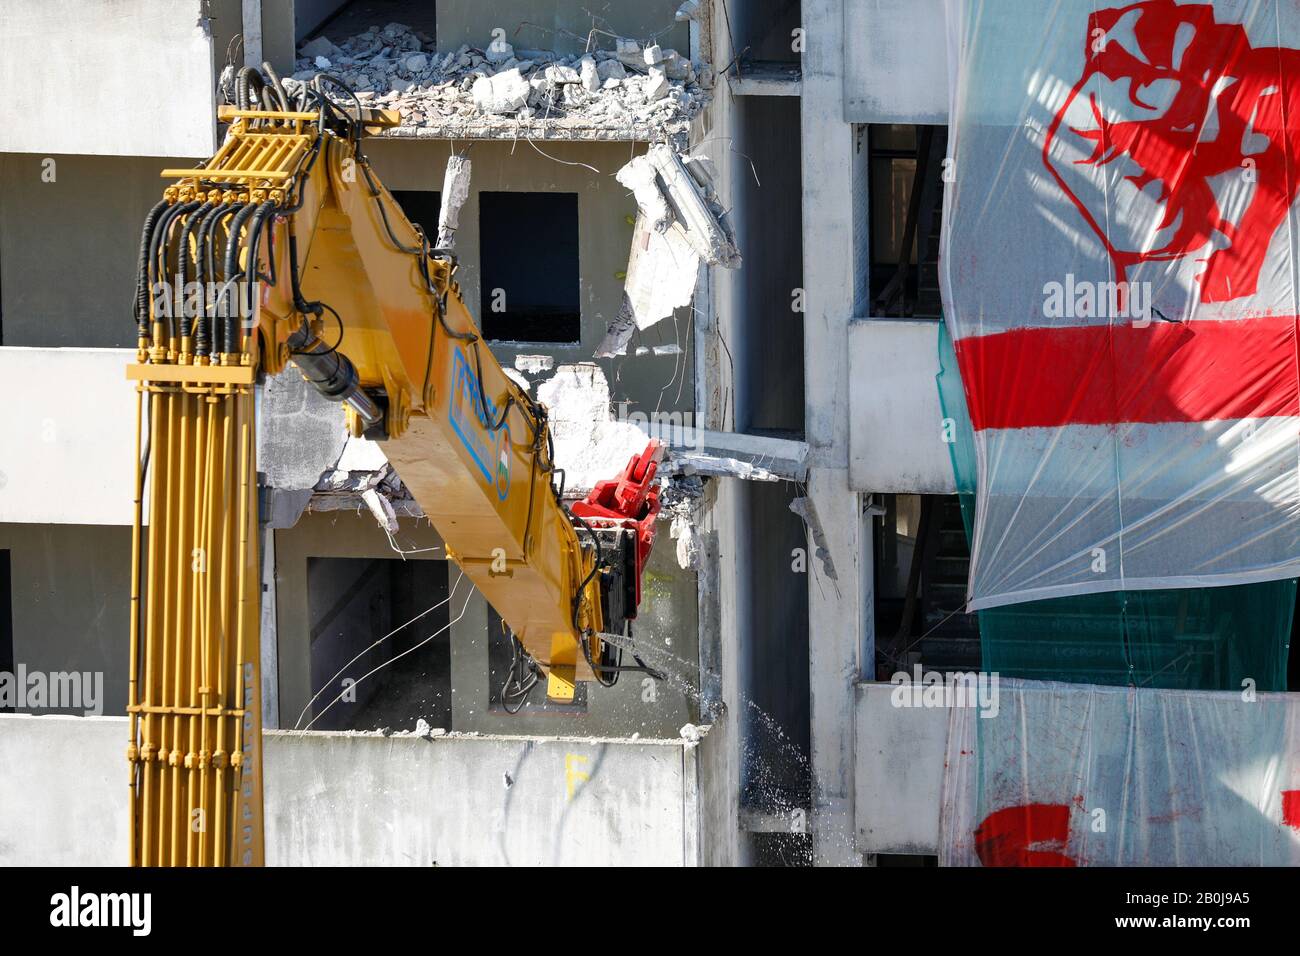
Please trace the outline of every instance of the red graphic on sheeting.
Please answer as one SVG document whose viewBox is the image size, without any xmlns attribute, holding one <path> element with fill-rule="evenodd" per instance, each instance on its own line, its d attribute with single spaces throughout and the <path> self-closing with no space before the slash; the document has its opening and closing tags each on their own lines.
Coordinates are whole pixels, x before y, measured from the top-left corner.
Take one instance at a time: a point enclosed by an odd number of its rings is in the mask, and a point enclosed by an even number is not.
<svg viewBox="0 0 1300 956">
<path fill-rule="evenodd" d="M 969 411 L 974 430 L 1125 423 L 1202 422 L 1300 415 L 1300 387 L 1295 346 L 1299 316 L 1263 316 L 1233 321 L 1158 322 L 1146 328 L 1129 325 L 1048 328 L 1030 327 L 956 340 L 955 348 L 962 380 L 969 390 Z"/>
<path fill-rule="evenodd" d="M 1283 790 L 1281 794 L 1282 822 L 1289 827 L 1300 829 L 1300 790 Z"/>
<path fill-rule="evenodd" d="M 1065 804 L 1029 804 L 1004 808 L 988 815 L 974 833 L 975 852 L 984 867 L 1073 867 L 1077 863 L 1065 852 L 1070 830 L 1070 807 Z"/>
<path fill-rule="evenodd" d="M 1251 46 L 1243 25 L 1217 22 L 1209 4 L 1178 5 L 1171 0 L 1146 0 L 1090 14 L 1085 42 L 1086 68 L 1048 129 L 1043 155 L 1049 171 L 1107 249 L 1119 281 L 1127 281 L 1128 268 L 1146 261 L 1175 260 L 1199 253 L 1206 267 L 1198 277 L 1203 302 L 1221 302 L 1254 294 L 1269 243 L 1284 221 L 1300 187 L 1300 176 L 1289 168 L 1300 155 L 1300 50 Z M 1159 231 L 1172 230 L 1158 247 L 1137 250 L 1117 248 L 1096 215 L 1053 166 L 1051 154 L 1073 105 L 1085 94 L 1094 125 L 1068 128 L 1073 135 L 1095 144 L 1093 153 L 1075 163 L 1098 168 L 1126 156 L 1141 172 L 1126 177 L 1139 190 L 1156 183 L 1164 209 Z M 1227 220 L 1216 199 L 1211 178 L 1236 171 L 1251 188 L 1248 202 L 1236 223 Z M 1137 120 L 1109 120 L 1095 90 L 1105 80 L 1126 85 L 1131 103 L 1149 115 Z M 1158 83 L 1165 90 L 1175 85 L 1168 107 L 1153 105 Z"/>
</svg>

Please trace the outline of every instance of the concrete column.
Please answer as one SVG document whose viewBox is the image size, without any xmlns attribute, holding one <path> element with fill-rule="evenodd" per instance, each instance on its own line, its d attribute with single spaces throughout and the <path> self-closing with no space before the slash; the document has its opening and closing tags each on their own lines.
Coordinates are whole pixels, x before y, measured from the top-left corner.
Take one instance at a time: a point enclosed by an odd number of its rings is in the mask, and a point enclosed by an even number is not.
<svg viewBox="0 0 1300 956">
<path fill-rule="evenodd" d="M 275 534 L 268 526 L 261 526 L 260 543 L 262 562 L 262 586 L 260 644 L 260 673 L 262 688 L 262 720 L 264 729 L 276 729 L 280 728 L 278 662 L 277 597 L 275 550 Z"/>
<path fill-rule="evenodd" d="M 863 609 L 872 600 L 863 588 L 871 579 L 861 566 L 871 553 L 862 547 L 859 503 L 848 482 L 848 326 L 854 307 L 853 131 L 843 113 L 843 60 L 849 39 L 843 36 L 843 0 L 805 0 L 802 7 L 805 42 L 801 104 L 805 362 L 805 429 L 811 457 L 808 493 L 823 531 L 836 578 L 817 559 L 809 562 L 809 647 L 814 860 L 818 865 L 861 865 L 864 857 L 855 849 L 853 812 L 854 686 L 862 669 Z"/>
<path fill-rule="evenodd" d="M 262 0 L 242 0 L 242 31 L 244 54 L 244 64 L 260 70 L 263 59 L 263 43 Z M 223 55 L 225 51 L 214 51 L 218 56 Z"/>
</svg>

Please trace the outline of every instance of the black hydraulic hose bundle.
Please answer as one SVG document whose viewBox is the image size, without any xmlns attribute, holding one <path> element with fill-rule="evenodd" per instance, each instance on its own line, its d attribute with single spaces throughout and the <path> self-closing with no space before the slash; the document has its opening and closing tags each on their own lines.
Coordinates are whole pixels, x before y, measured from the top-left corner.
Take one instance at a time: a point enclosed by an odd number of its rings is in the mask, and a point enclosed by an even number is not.
<svg viewBox="0 0 1300 956">
<path fill-rule="evenodd" d="M 206 202 L 188 216 L 181 234 L 177 262 L 177 282 L 181 289 L 182 301 L 180 310 L 179 333 L 182 339 L 188 338 L 193 332 L 193 320 L 198 316 L 191 314 L 189 307 L 189 297 L 186 293 L 186 287 L 188 271 L 187 264 L 192 261 L 190 253 L 190 239 L 194 235 L 195 229 L 214 207 L 214 203 Z"/>
<path fill-rule="evenodd" d="M 243 297 L 237 285 L 242 275 L 239 271 L 239 252 L 243 227 L 250 217 L 258 211 L 259 206 L 249 203 L 241 205 L 231 222 L 227 241 L 221 290 L 218 299 L 220 315 L 224 318 L 225 352 L 239 351 Z"/>
<path fill-rule="evenodd" d="M 134 310 L 140 338 L 147 338 L 149 334 L 148 320 L 149 316 L 150 290 L 148 280 L 149 251 L 151 247 L 153 234 L 159 219 L 169 206 L 168 201 L 164 199 L 156 204 L 147 215 L 142 231 L 137 274 L 137 283 Z"/>
<path fill-rule="evenodd" d="M 262 231 L 268 219 L 275 211 L 275 202 L 267 201 L 256 208 L 248 226 L 246 244 L 247 250 L 246 263 L 247 267 L 241 274 L 241 279 L 245 279 L 248 289 L 248 297 L 244 305 L 246 315 L 251 316 L 256 306 L 255 299 L 255 287 L 260 278 L 257 269 L 259 259 Z M 271 262 L 272 277 L 269 281 L 274 286 L 274 258 Z"/>
<path fill-rule="evenodd" d="M 256 93 L 260 106 L 265 96 L 265 82 L 259 71 L 251 67 L 246 66 L 238 72 L 236 79 L 236 106 L 243 111 L 252 109 L 252 94 Z"/>
<path fill-rule="evenodd" d="M 217 203 L 205 214 L 200 223 L 196 235 L 195 264 L 195 281 L 200 289 L 206 289 L 206 283 L 211 281 L 211 253 L 209 236 L 213 223 L 229 211 L 229 206 Z M 207 356 L 213 354 L 213 343 L 210 338 L 207 311 L 207 298 L 205 294 L 200 299 L 194 326 L 194 348 L 196 356 Z"/>
<path fill-rule="evenodd" d="M 198 202 L 174 204 L 164 212 L 157 223 L 151 237 L 146 278 L 151 301 L 158 284 L 164 276 L 167 251 L 171 240 L 171 230 L 177 219 L 198 207 Z M 175 321 L 170 309 L 165 309 L 169 337 L 176 333 Z"/>
</svg>

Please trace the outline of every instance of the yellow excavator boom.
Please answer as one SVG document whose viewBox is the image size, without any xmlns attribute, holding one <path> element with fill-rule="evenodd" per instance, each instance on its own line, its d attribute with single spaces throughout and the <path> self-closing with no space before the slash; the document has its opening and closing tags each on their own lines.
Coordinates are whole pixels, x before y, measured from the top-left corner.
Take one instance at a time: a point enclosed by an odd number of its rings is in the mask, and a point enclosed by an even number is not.
<svg viewBox="0 0 1300 956">
<path fill-rule="evenodd" d="M 138 390 L 138 473 L 133 544 L 129 705 L 132 864 L 142 865 L 259 865 L 262 861 L 259 640 L 260 588 L 255 386 L 292 363 L 321 393 L 343 405 L 351 434 L 376 438 L 463 572 L 496 609 L 557 700 L 572 698 L 576 681 L 604 680 L 619 669 L 602 638 L 635 613 L 635 588 L 658 500 L 648 490 L 659 453 L 634 461 L 617 492 L 632 491 L 615 510 L 588 507 L 589 521 L 568 512 L 557 487 L 546 411 L 503 373 L 461 299 L 454 255 L 434 249 L 377 178 L 362 150 L 362 133 L 394 119 L 329 96 L 320 82 L 291 102 L 278 84 L 260 94 L 265 109 L 221 108 L 229 130 L 218 153 L 199 168 L 163 170 L 170 183 L 145 224 L 135 305 L 139 351 L 127 374 Z"/>
</svg>

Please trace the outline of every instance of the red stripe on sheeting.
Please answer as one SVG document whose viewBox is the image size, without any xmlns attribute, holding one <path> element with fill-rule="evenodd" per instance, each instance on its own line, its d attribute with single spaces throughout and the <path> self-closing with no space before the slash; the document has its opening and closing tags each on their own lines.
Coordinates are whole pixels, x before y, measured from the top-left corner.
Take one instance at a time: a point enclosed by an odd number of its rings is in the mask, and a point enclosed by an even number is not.
<svg viewBox="0 0 1300 956">
<path fill-rule="evenodd" d="M 1129 423 L 1193 422 L 1300 415 L 1295 316 L 1268 316 L 1226 321 L 1155 322 L 1143 328 L 1126 325 L 1023 329 L 957 340 L 955 348 L 975 430 Z"/>
</svg>

